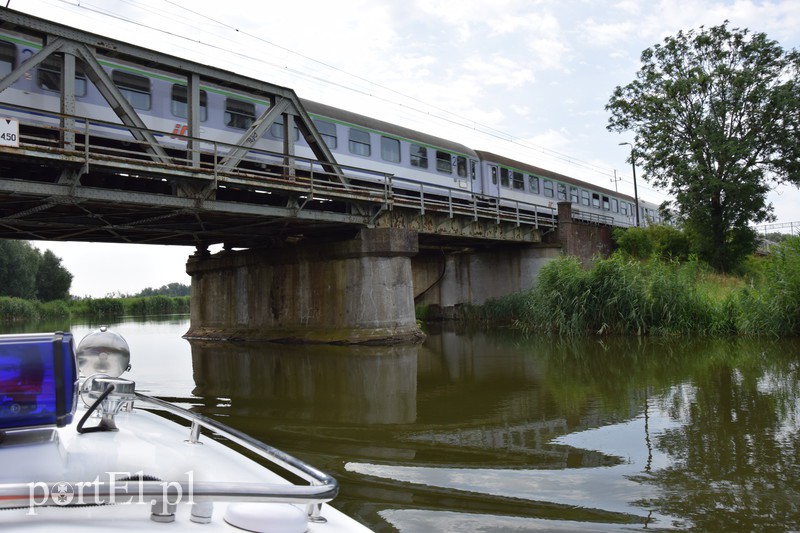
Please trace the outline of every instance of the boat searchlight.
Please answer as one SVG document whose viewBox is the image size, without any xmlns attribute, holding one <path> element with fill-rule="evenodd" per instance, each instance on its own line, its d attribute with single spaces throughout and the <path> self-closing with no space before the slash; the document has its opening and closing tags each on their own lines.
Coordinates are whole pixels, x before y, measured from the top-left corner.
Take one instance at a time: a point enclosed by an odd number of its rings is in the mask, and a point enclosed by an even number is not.
<svg viewBox="0 0 800 533">
<path fill-rule="evenodd" d="M 81 399 L 90 408 L 78 424 L 77 431 L 83 433 L 98 431 L 115 431 L 117 427 L 114 419 L 116 414 L 126 405 L 132 403 L 135 397 L 135 382 L 120 378 L 121 374 L 130 369 L 130 348 L 122 336 L 109 330 L 106 326 L 101 326 L 99 330 L 85 336 L 79 344 L 76 353 L 80 373 L 85 379 L 80 388 Z M 102 419 L 96 427 L 83 428 L 83 424 L 96 409 Z"/>
</svg>

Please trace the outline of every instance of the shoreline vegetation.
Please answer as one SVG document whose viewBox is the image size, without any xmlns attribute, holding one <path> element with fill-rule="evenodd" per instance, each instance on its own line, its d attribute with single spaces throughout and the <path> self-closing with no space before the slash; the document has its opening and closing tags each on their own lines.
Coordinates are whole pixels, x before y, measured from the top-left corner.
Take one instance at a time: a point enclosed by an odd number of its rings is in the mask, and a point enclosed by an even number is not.
<svg viewBox="0 0 800 533">
<path fill-rule="evenodd" d="M 690 255 L 683 260 L 666 258 L 656 249 L 647 260 L 618 250 L 608 258 L 597 260 L 590 269 L 583 268 L 577 259 L 569 257 L 557 258 L 542 268 L 536 285 L 528 292 L 488 301 L 483 305 L 464 309 L 464 320 L 474 323 L 508 326 L 528 334 L 554 334 L 564 336 L 620 335 L 633 336 L 692 336 L 721 337 L 738 336 L 779 338 L 800 336 L 800 237 L 792 237 L 773 247 L 766 257 L 751 257 L 739 275 L 723 275 L 715 273 L 705 264 Z"/>
<path fill-rule="evenodd" d="M 0 320 L 6 322 L 37 320 L 47 320 L 71 318 L 91 318 L 96 319 L 129 316 L 149 316 L 173 314 L 184 314 L 189 312 L 190 296 L 176 296 L 154 295 L 152 296 L 87 298 L 69 300 L 57 300 L 48 302 L 12 297 L 0 297 Z"/>
</svg>

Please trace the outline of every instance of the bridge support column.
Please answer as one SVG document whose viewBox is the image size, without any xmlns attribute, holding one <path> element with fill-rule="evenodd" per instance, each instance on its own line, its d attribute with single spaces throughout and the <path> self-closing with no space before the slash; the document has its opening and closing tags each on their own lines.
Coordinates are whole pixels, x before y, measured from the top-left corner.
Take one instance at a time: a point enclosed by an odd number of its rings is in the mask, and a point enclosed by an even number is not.
<svg viewBox="0 0 800 533">
<path fill-rule="evenodd" d="M 458 253 L 430 250 L 415 257 L 412 264 L 414 276 L 416 304 L 427 307 L 430 318 L 457 318 L 463 305 L 483 305 L 487 300 L 527 291 L 536 283 L 541 267 L 561 254 L 561 247 L 557 245 L 516 245 L 497 246 L 486 250 L 465 250 Z"/>
<path fill-rule="evenodd" d="M 192 278 L 191 324 L 187 338 L 265 340 L 285 342 L 356 344 L 390 344 L 419 342 L 424 336 L 417 326 L 414 311 L 411 258 L 418 250 L 417 233 L 408 230 L 377 228 L 362 230 L 355 239 L 341 242 L 285 244 L 265 249 L 238 251 L 223 251 L 212 256 L 194 255 L 187 262 L 187 272 Z"/>
</svg>

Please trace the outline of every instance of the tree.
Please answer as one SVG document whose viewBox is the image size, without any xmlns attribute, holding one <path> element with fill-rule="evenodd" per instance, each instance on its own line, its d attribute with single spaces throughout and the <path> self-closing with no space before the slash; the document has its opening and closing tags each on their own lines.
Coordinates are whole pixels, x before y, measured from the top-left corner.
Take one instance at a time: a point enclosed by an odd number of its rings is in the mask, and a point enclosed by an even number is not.
<svg viewBox="0 0 800 533">
<path fill-rule="evenodd" d="M 40 263 L 36 277 L 36 295 L 39 300 L 46 301 L 65 299 L 69 298 L 69 292 L 73 278 L 72 274 L 61 265 L 61 259 L 56 256 L 51 250 L 46 250 L 43 255 Z"/>
<path fill-rule="evenodd" d="M 45 301 L 68 298 L 73 275 L 61 265 L 61 260 L 53 252 L 48 250 L 43 254 L 28 242 L 16 240 L 0 240 L 0 296 L 7 296 L 28 299 L 38 299 Z"/>
<path fill-rule="evenodd" d="M 20 298 L 31 299 L 36 298 L 36 277 L 41 259 L 40 253 L 29 242 L 14 240 L 0 240 L 0 295 Z"/>
<path fill-rule="evenodd" d="M 766 197 L 771 187 L 783 183 L 800 184 L 800 54 L 794 50 L 787 52 L 764 34 L 729 28 L 727 20 L 723 25 L 697 31 L 682 32 L 644 51 L 641 57 L 642 66 L 633 82 L 624 87 L 617 87 L 606 107 L 610 114 L 608 129 L 615 132 L 634 131 L 635 145 L 631 158 L 644 169 L 647 181 L 673 195 L 678 216 L 697 239 L 699 255 L 719 271 L 730 271 L 756 247 L 756 237 L 749 224 L 774 220 L 773 210 Z"/>
</svg>

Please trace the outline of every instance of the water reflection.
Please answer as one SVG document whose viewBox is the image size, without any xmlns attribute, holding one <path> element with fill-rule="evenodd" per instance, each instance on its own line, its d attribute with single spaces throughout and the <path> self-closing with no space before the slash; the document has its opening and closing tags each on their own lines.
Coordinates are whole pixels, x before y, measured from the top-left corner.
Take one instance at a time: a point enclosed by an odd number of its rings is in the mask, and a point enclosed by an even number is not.
<svg viewBox="0 0 800 533">
<path fill-rule="evenodd" d="M 403 348 L 292 346 L 221 343 L 188 343 L 180 338 L 188 326 L 184 323 L 121 324 L 116 328 L 130 343 L 137 386 L 181 402 L 304 459 L 338 477 L 342 487 L 337 506 L 379 531 L 608 531 L 661 528 L 712 531 L 800 530 L 798 505 L 800 444 L 800 343 L 796 341 L 735 340 L 617 339 L 594 340 L 528 339 L 504 334 L 434 331 L 421 347 Z"/>
<path fill-rule="evenodd" d="M 649 528 L 746 529 L 797 527 L 798 398 L 796 342 L 613 339 L 604 341 L 537 339 L 435 331 L 421 348 L 329 347 L 191 343 L 196 396 L 229 399 L 229 403 L 204 408 L 335 473 L 344 483 L 340 505 L 378 529 L 414 531 L 451 530 L 456 522 L 471 530 L 604 530 Z"/>
<path fill-rule="evenodd" d="M 309 422 L 367 424 L 410 424 L 416 420 L 417 372 L 417 346 L 386 347 L 340 346 L 316 346 L 312 349 L 306 346 L 272 344 L 204 342 L 192 340 L 191 344 L 193 370 L 196 387 L 193 393 L 199 396 L 228 397 L 235 412 L 240 415 L 275 417 Z"/>
</svg>

